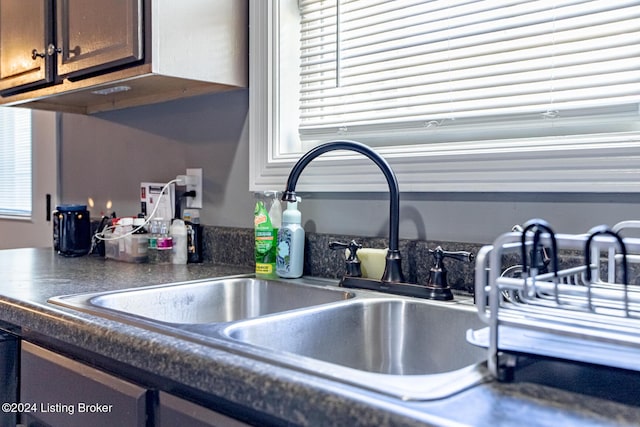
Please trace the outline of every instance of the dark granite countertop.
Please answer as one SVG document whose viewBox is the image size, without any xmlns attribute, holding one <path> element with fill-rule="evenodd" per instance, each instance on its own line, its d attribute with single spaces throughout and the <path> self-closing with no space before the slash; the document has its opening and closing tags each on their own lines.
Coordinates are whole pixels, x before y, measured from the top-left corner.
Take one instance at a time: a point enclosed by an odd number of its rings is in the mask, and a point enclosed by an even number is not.
<svg viewBox="0 0 640 427">
<path fill-rule="evenodd" d="M 450 425 L 499 426 L 593 426 L 636 425 L 640 424 L 640 408 L 530 383 L 489 383 L 474 387 L 444 400 L 429 402 L 407 402 L 237 355 L 229 352 L 53 305 L 46 302 L 49 297 L 75 293 L 111 290 L 247 273 L 251 268 L 216 264 L 193 264 L 185 266 L 124 264 L 92 257 L 64 258 L 47 249 L 0 250 L 0 321 L 19 327 L 15 330 L 24 337 L 122 375 L 179 395 L 197 395 L 217 405 L 223 412 L 250 417 L 264 413 L 261 424 L 301 425 L 399 426 Z"/>
</svg>

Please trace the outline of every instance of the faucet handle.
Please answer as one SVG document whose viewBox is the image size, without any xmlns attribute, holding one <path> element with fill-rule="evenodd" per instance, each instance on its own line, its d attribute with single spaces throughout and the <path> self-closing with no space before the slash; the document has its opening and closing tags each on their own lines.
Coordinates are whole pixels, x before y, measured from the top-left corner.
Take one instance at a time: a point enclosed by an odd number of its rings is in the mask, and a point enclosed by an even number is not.
<svg viewBox="0 0 640 427">
<path fill-rule="evenodd" d="M 448 251 L 444 250 L 441 246 L 437 246 L 435 250 L 429 249 L 429 253 L 433 255 L 435 259 L 435 268 L 443 268 L 442 262 L 444 258 L 452 258 L 457 260 L 462 261 L 470 262 L 474 260 L 474 256 L 471 252 L 463 251 Z"/>
<path fill-rule="evenodd" d="M 428 281 L 426 286 L 429 292 L 427 298 L 438 300 L 453 300 L 453 294 L 447 281 L 447 271 L 443 263 L 444 258 L 452 258 L 461 261 L 471 262 L 474 258 L 472 253 L 465 251 L 445 251 L 440 245 L 433 250 L 429 249 L 429 253 L 433 255 L 435 259 L 435 264 L 430 270 Z"/>
<path fill-rule="evenodd" d="M 357 256 L 357 250 L 362 248 L 362 245 L 357 243 L 355 240 L 350 241 L 352 242 L 346 243 L 334 241 L 329 243 L 329 248 L 332 250 L 349 249 L 349 255 L 346 259 L 346 276 L 355 277 L 362 277 L 361 266 L 360 261 Z"/>
</svg>

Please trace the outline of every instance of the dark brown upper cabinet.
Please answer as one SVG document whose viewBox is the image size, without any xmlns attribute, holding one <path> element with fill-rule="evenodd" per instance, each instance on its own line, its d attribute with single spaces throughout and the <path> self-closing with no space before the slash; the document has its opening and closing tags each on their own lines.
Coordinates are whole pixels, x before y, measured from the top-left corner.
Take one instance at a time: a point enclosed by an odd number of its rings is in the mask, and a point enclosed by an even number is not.
<svg viewBox="0 0 640 427">
<path fill-rule="evenodd" d="M 149 104 L 196 95 L 248 87 L 248 0 L 81 0 L 0 0 L 0 104 L 84 114 Z"/>
</svg>

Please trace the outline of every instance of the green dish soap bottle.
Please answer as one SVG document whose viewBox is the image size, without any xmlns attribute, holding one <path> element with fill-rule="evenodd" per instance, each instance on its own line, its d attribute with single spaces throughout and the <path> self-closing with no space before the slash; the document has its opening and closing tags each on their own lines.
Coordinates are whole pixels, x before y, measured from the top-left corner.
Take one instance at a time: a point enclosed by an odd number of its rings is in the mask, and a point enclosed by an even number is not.
<svg viewBox="0 0 640 427">
<path fill-rule="evenodd" d="M 281 222 L 282 212 L 280 202 L 277 197 L 277 192 L 273 192 L 275 197 L 270 201 L 271 205 L 268 211 L 265 203 L 269 203 L 269 201 L 259 200 L 256 203 L 254 213 L 255 245 L 255 262 L 256 266 L 255 271 L 257 276 L 268 278 L 277 278 L 276 269 L 277 247 L 277 238 Z"/>
</svg>

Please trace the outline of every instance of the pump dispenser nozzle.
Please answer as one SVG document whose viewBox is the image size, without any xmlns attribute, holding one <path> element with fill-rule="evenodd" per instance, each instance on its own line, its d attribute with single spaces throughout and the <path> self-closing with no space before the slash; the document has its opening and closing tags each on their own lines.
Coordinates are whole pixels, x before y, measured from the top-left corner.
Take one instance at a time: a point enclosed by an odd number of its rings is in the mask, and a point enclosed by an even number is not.
<svg viewBox="0 0 640 427">
<path fill-rule="evenodd" d="M 300 197 L 296 197 L 296 201 L 291 201 L 287 202 L 287 209 L 283 212 L 282 217 L 282 222 L 283 226 L 287 224 L 301 224 L 301 212 L 297 209 L 298 202 L 302 202 Z"/>
</svg>

